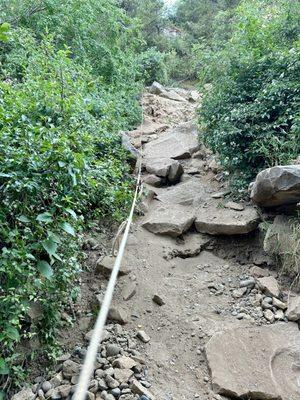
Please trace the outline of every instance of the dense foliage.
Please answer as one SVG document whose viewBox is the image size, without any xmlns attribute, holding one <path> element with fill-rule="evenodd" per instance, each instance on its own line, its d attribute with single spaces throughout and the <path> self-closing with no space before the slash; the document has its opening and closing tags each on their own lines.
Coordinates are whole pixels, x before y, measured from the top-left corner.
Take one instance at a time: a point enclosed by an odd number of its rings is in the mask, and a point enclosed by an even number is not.
<svg viewBox="0 0 300 400">
<path fill-rule="evenodd" d="M 199 50 L 198 56 L 202 64 L 202 81 L 212 83 L 212 89 L 206 93 L 200 115 L 201 122 L 205 128 L 205 141 L 219 156 L 222 163 L 233 178 L 235 184 L 248 182 L 262 168 L 288 162 L 300 155 L 300 87 L 299 83 L 300 69 L 300 3 L 287 0 L 275 0 L 271 2 L 263 0 L 243 1 L 237 10 L 232 28 L 232 35 L 229 41 L 216 42 Z"/>
<path fill-rule="evenodd" d="M 23 377 L 28 357 L 41 350 L 55 356 L 55 334 L 59 324 L 59 312 L 75 293 L 73 282 L 80 269 L 78 254 L 81 230 L 89 217 L 122 219 L 131 198 L 131 184 L 126 153 L 122 146 L 118 131 L 130 128 L 139 121 L 140 113 L 138 102 L 140 85 L 136 79 L 143 78 L 137 61 L 140 56 L 136 50 L 140 40 L 135 31 L 135 24 L 113 0 L 61 1 L 53 0 L 41 1 L 2 1 L 0 20 L 10 22 L 0 26 L 0 188 L 0 249 L 1 253 L 0 280 L 0 386 L 6 389 Z"/>
</svg>

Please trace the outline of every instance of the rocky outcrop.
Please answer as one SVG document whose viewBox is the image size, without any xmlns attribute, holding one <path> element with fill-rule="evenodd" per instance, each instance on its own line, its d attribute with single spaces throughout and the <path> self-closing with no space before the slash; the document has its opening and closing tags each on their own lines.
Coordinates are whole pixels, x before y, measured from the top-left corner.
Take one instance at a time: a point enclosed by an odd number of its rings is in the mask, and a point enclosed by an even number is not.
<svg viewBox="0 0 300 400">
<path fill-rule="evenodd" d="M 263 207 L 271 207 L 296 203 L 300 201 L 300 165 L 290 165 L 286 166 L 277 166 L 264 170 L 258 174 L 251 190 L 251 199 L 256 204 Z"/>
<path fill-rule="evenodd" d="M 214 207 L 208 208 L 201 208 L 196 213 L 195 225 L 198 232 L 214 235 L 240 235 L 249 233 L 257 228 L 260 219 L 258 213 L 254 208 L 248 207 L 241 211 L 236 211 L 231 209 Z"/>
<path fill-rule="evenodd" d="M 142 226 L 149 231 L 156 234 L 161 234 L 168 235 L 172 237 L 176 237 L 187 231 L 193 223 L 195 217 L 193 211 L 186 207 L 178 205 L 170 204 L 172 205 L 164 205 L 156 208 L 149 212 L 146 219 L 142 222 Z"/>
<path fill-rule="evenodd" d="M 198 134 L 197 126 L 190 122 L 179 124 L 176 128 L 175 128 L 165 133 L 162 133 L 159 138 L 151 142 L 146 144 L 144 150 L 144 155 L 145 159 L 154 158 L 166 158 L 181 159 L 190 158 L 193 153 L 199 149 Z"/>
<path fill-rule="evenodd" d="M 212 385 L 215 392 L 236 398 L 274 400 L 296 400 L 300 398 L 300 389 L 299 385 L 300 371 L 296 366 L 299 362 L 300 350 L 300 337 L 298 326 L 293 323 L 279 323 L 269 326 L 240 328 L 228 330 L 214 336 L 208 343 L 206 347 L 206 354 L 212 378 Z"/>
<path fill-rule="evenodd" d="M 296 248 L 296 240 L 293 235 L 293 226 L 292 221 L 287 216 L 279 215 L 275 217 L 275 218 L 272 224 L 270 224 L 267 230 L 264 240 L 264 251 L 271 256 L 281 256 L 285 254 L 288 254 L 291 250 Z"/>
</svg>

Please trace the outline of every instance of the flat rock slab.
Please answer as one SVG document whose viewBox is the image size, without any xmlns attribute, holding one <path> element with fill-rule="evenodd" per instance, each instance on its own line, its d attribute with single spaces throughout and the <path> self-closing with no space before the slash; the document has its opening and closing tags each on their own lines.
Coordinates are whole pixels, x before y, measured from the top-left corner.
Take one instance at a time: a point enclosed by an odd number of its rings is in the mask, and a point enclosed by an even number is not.
<svg viewBox="0 0 300 400">
<path fill-rule="evenodd" d="M 249 233 L 257 228 L 260 219 L 258 213 L 254 208 L 248 207 L 241 211 L 236 211 L 231 209 L 214 207 L 210 206 L 211 207 L 198 209 L 196 216 L 195 225 L 198 232 L 214 235 L 237 235 Z"/>
<path fill-rule="evenodd" d="M 290 165 L 286 166 L 277 166 L 264 170 L 258 174 L 251 191 L 251 198 L 254 203 L 264 207 L 269 207 L 292 204 L 300 201 L 300 165 Z"/>
<path fill-rule="evenodd" d="M 226 396 L 255 400 L 298 400 L 300 396 L 300 388 L 299 384 L 300 374 L 299 362 L 300 358 L 300 333 L 296 323 L 278 323 L 269 326 L 238 328 L 226 331 L 215 335 L 206 346 L 206 354 L 212 377 L 213 391 Z"/>
<path fill-rule="evenodd" d="M 161 134 L 159 138 L 150 142 L 146 144 L 144 150 L 144 154 L 145 158 L 164 158 L 183 159 L 190 158 L 192 154 L 199 149 L 198 130 L 196 125 L 190 122 L 179 124 L 176 128 L 175 128 L 170 131 Z"/>
<path fill-rule="evenodd" d="M 170 203 L 188 206 L 197 206 L 204 203 L 210 197 L 209 192 L 209 188 L 204 185 L 202 181 L 196 178 L 191 178 L 186 181 L 179 184 L 173 187 L 162 189 L 158 192 L 157 199 L 164 203 Z"/>
<path fill-rule="evenodd" d="M 167 204 L 161 205 L 157 204 L 150 212 L 142 223 L 142 227 L 155 234 L 159 234 L 168 235 L 172 237 L 176 237 L 187 231 L 193 223 L 195 218 L 193 210 L 183 206 L 171 204 Z"/>
</svg>

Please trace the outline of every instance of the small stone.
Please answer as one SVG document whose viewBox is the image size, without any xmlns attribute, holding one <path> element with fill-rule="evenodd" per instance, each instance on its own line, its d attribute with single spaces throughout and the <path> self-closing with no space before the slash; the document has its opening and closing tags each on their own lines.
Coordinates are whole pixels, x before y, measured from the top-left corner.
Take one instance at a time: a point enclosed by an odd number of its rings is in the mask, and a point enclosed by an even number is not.
<svg viewBox="0 0 300 400">
<path fill-rule="evenodd" d="M 157 294 L 155 294 L 152 299 L 154 303 L 155 303 L 160 306 L 166 305 L 165 304 L 165 302 L 162 297 Z"/>
<path fill-rule="evenodd" d="M 49 391 L 51 388 L 52 390 L 52 384 L 48 381 L 44 381 L 41 387 L 41 388 L 45 393 Z"/>
<path fill-rule="evenodd" d="M 122 290 L 122 296 L 125 301 L 127 301 L 131 299 L 136 293 L 136 283 L 131 281 L 128 281 L 124 286 Z"/>
<path fill-rule="evenodd" d="M 62 372 L 61 372 L 56 375 L 49 381 L 52 387 L 52 388 L 56 388 L 57 386 L 61 385 L 62 381 L 63 381 L 63 377 Z"/>
<path fill-rule="evenodd" d="M 287 304 L 281 301 L 275 297 L 273 297 L 273 305 L 278 308 L 282 310 L 286 310 L 287 308 Z"/>
<path fill-rule="evenodd" d="M 254 266 L 250 268 L 250 273 L 252 276 L 257 278 L 266 277 L 270 276 L 270 271 L 268 269 L 264 269 L 260 267 L 256 266 Z"/>
<path fill-rule="evenodd" d="M 66 385 L 62 385 L 56 388 L 56 389 L 61 396 L 63 398 L 67 398 L 71 391 L 71 385 L 67 384 Z"/>
<path fill-rule="evenodd" d="M 63 363 L 62 370 L 63 374 L 65 378 L 71 379 L 72 376 L 78 374 L 80 369 L 80 364 L 77 363 L 71 360 L 67 360 Z"/>
<path fill-rule="evenodd" d="M 104 258 L 100 258 L 97 262 L 96 267 L 96 272 L 104 274 L 106 276 L 110 276 L 111 273 L 113 269 L 115 261 L 115 257 L 109 256 L 105 256 Z M 124 264 L 122 264 L 119 273 L 120 276 L 129 274 L 130 272 L 130 268 Z"/>
<path fill-rule="evenodd" d="M 268 297 L 265 297 L 262 301 L 261 305 L 263 309 L 271 309 L 272 311 L 273 307 L 272 302 L 272 298 Z"/>
<path fill-rule="evenodd" d="M 112 377 L 108 375 L 105 378 L 105 380 L 109 388 L 112 389 L 117 388 L 119 386 L 119 382 Z"/>
<path fill-rule="evenodd" d="M 227 208 L 228 208 L 232 209 L 236 211 L 242 211 L 244 210 L 244 206 L 240 204 L 235 202 L 230 201 L 225 204 L 226 209 Z"/>
<path fill-rule="evenodd" d="M 258 278 L 257 281 L 259 286 L 262 291 L 271 296 L 276 297 L 276 298 L 280 296 L 280 289 L 277 280 L 272 276 L 268 276 L 270 277 Z"/>
<path fill-rule="evenodd" d="M 131 385 L 131 389 L 133 393 L 143 396 L 143 395 L 147 397 L 151 400 L 155 400 L 154 394 L 153 396 L 143 385 L 142 385 L 136 380 L 134 379 Z"/>
<path fill-rule="evenodd" d="M 127 383 L 132 376 L 133 376 L 134 372 L 130 369 L 122 369 L 116 368 L 114 371 L 114 375 L 116 380 L 121 383 Z"/>
<path fill-rule="evenodd" d="M 121 349 L 118 345 L 114 344 L 107 344 L 106 347 L 106 353 L 108 357 L 115 356 L 119 354 L 121 350 Z"/>
<path fill-rule="evenodd" d="M 242 287 L 242 288 L 234 290 L 232 293 L 233 297 L 236 299 L 243 297 L 246 293 L 247 291 L 247 287 Z"/>
<path fill-rule="evenodd" d="M 113 389 L 111 390 L 111 394 L 116 398 L 119 398 L 121 394 L 121 390 L 118 388 Z"/>
<path fill-rule="evenodd" d="M 98 388 L 100 391 L 104 391 L 108 389 L 108 387 L 104 379 L 100 378 L 98 378 Z"/>
<path fill-rule="evenodd" d="M 131 358 L 126 356 L 123 356 L 117 359 L 113 362 L 113 367 L 119 368 L 122 369 L 131 369 L 137 365 L 137 362 Z"/>
<path fill-rule="evenodd" d="M 275 319 L 274 313 L 271 310 L 267 309 L 269 310 L 265 310 L 263 314 L 265 318 L 266 319 L 270 322 L 273 323 Z"/>
<path fill-rule="evenodd" d="M 286 316 L 289 321 L 293 321 L 296 322 L 300 320 L 300 296 L 296 296 L 298 297 L 294 297 L 290 298 L 287 309 Z"/>
<path fill-rule="evenodd" d="M 256 283 L 254 278 L 251 278 L 247 279 L 240 281 L 240 285 L 241 289 L 242 287 L 246 287 L 253 288 L 255 286 L 255 282 Z"/>
<path fill-rule="evenodd" d="M 230 193 L 228 190 L 227 191 L 223 191 L 212 194 L 211 197 L 215 199 L 223 198 Z"/>
<path fill-rule="evenodd" d="M 275 320 L 284 320 L 285 314 L 284 316 L 284 311 L 281 309 L 280 309 L 276 311 L 275 316 Z"/>
<path fill-rule="evenodd" d="M 147 343 L 150 341 L 150 337 L 142 330 L 141 330 L 137 332 L 137 336 L 142 342 Z"/>
</svg>

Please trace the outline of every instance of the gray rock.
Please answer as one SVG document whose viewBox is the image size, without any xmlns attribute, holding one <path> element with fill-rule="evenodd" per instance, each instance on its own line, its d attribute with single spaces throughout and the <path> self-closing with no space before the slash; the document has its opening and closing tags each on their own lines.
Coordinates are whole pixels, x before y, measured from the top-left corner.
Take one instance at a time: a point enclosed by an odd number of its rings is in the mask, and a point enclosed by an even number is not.
<svg viewBox="0 0 300 400">
<path fill-rule="evenodd" d="M 108 357 L 115 356 L 119 354 L 120 354 L 121 350 L 121 347 L 115 344 L 107 344 L 106 347 L 106 353 Z"/>
<path fill-rule="evenodd" d="M 215 207 L 211 208 L 199 209 L 196 213 L 195 225 L 198 232 L 211 234 L 212 235 L 240 235 L 249 233 L 257 228 L 260 217 L 254 208 L 248 207 L 243 211 L 239 212 L 230 209 L 226 209 Z"/>
<path fill-rule="evenodd" d="M 129 281 L 125 283 L 122 289 L 122 296 L 125 301 L 127 301 L 131 299 L 136 293 L 136 282 Z"/>
<path fill-rule="evenodd" d="M 225 204 L 226 209 L 227 208 L 229 208 L 236 211 L 243 211 L 245 207 L 241 204 L 231 201 L 230 201 Z"/>
<path fill-rule="evenodd" d="M 159 83 L 155 81 L 154 81 L 150 87 L 149 90 L 150 93 L 153 94 L 159 95 L 165 91 L 165 90 L 164 86 Z"/>
<path fill-rule="evenodd" d="M 152 174 L 144 176 L 143 177 L 143 182 L 151 186 L 156 187 L 161 187 L 164 182 L 163 178 L 160 177 Z"/>
<path fill-rule="evenodd" d="M 254 278 L 251 278 L 247 279 L 240 281 L 240 287 L 246 287 L 253 288 L 255 286 L 255 282 L 256 283 Z"/>
<path fill-rule="evenodd" d="M 175 128 L 170 131 L 161 134 L 159 138 L 151 142 L 146 144 L 144 150 L 144 158 L 166 158 L 181 159 L 190 158 L 192 154 L 199 149 L 198 130 L 197 125 L 191 122 L 187 122 L 179 125 Z"/>
<path fill-rule="evenodd" d="M 105 378 L 105 380 L 107 384 L 110 389 L 114 389 L 118 387 L 119 387 L 119 382 L 115 379 L 112 377 L 108 375 Z"/>
<path fill-rule="evenodd" d="M 175 183 L 179 181 L 180 177 L 183 173 L 183 168 L 180 163 L 176 160 L 169 158 L 160 158 L 154 157 L 156 158 L 147 158 L 144 162 L 146 170 L 150 173 L 160 177 L 167 178 L 171 183 Z"/>
<path fill-rule="evenodd" d="M 267 320 L 272 323 L 274 322 L 275 318 L 275 316 L 273 312 L 269 309 L 268 309 L 266 310 L 265 310 L 263 314 L 266 320 Z"/>
<path fill-rule="evenodd" d="M 155 303 L 160 306 L 161 306 L 165 305 L 165 301 L 164 300 L 160 295 L 156 294 L 155 294 L 152 299 L 154 303 Z"/>
<path fill-rule="evenodd" d="M 121 369 L 130 369 L 134 368 L 137 364 L 137 362 L 132 358 L 126 356 L 122 356 L 114 361 L 112 366 Z"/>
<path fill-rule="evenodd" d="M 143 396 L 143 395 L 147 397 L 151 400 L 155 400 L 155 399 L 154 395 L 150 392 L 142 385 L 136 380 L 134 379 L 131 385 L 131 389 L 133 393 Z"/>
<path fill-rule="evenodd" d="M 156 234 L 162 234 L 171 236 L 176 237 L 187 231 L 193 223 L 194 219 L 194 215 L 193 211 L 186 207 L 175 205 L 169 204 L 171 205 L 165 205 L 158 208 L 152 209 L 148 215 L 142 223 L 142 226 L 149 231 Z"/>
<path fill-rule="evenodd" d="M 289 321 L 299 321 L 300 319 L 300 296 L 296 296 L 298 297 L 291 297 L 289 301 L 287 310 L 286 315 Z"/>
<path fill-rule="evenodd" d="M 62 365 L 62 371 L 65 378 L 71 379 L 72 376 L 78 374 L 80 370 L 81 366 L 77 363 L 69 359 L 70 360 L 66 360 Z"/>
<path fill-rule="evenodd" d="M 42 389 L 45 393 L 51 389 L 52 389 L 52 386 L 50 382 L 49 381 L 45 381 L 45 383 L 44 381 L 41 387 Z"/>
<path fill-rule="evenodd" d="M 115 368 L 115 374 L 114 372 L 115 378 L 116 380 L 121 383 L 127 383 L 133 375 L 135 373 L 130 369 L 123 369 Z"/>
<path fill-rule="evenodd" d="M 300 165 L 290 165 L 286 166 L 277 166 L 261 171 L 257 176 L 251 191 L 251 199 L 256 204 L 263 207 L 269 207 L 292 204 L 300 201 Z"/>
<path fill-rule="evenodd" d="M 285 310 L 287 309 L 287 304 L 274 297 L 273 297 L 272 301 L 274 306 L 280 309 Z"/>
<path fill-rule="evenodd" d="M 30 388 L 23 388 L 23 389 L 14 395 L 12 396 L 11 400 L 33 400 L 35 397 L 35 395 Z"/>
<path fill-rule="evenodd" d="M 118 388 L 113 389 L 111 390 L 111 394 L 116 398 L 119 398 L 121 394 L 121 390 Z"/>
<path fill-rule="evenodd" d="M 110 275 L 114 266 L 115 261 L 115 257 L 110 256 L 106 256 L 101 258 L 97 261 L 96 269 L 96 273 L 97 272 L 101 273 L 107 276 L 111 276 Z M 121 266 L 119 273 L 120 276 L 129 274 L 131 270 L 130 269 L 124 262 Z"/>
<path fill-rule="evenodd" d="M 300 337 L 297 324 L 291 323 L 278 323 L 273 325 L 230 329 L 213 336 L 206 346 L 206 354 L 211 374 L 213 390 L 217 393 L 231 398 L 272 399 L 291 400 L 300 398 L 300 388 L 297 383 L 299 375 L 298 370 L 291 367 L 299 357 Z"/>
<path fill-rule="evenodd" d="M 170 204 L 177 204 L 185 206 L 198 206 L 202 205 L 209 197 L 209 187 L 204 185 L 200 179 L 193 177 L 188 180 L 177 185 L 159 190 L 157 195 L 157 199 L 163 203 Z"/>
<path fill-rule="evenodd" d="M 147 343 L 151 340 L 150 339 L 149 335 L 148 335 L 143 331 L 141 330 L 137 332 L 137 336 L 142 342 Z"/>
<path fill-rule="evenodd" d="M 277 280 L 272 276 L 268 276 L 270 277 L 258 278 L 257 281 L 258 285 L 260 289 L 268 295 L 274 297 L 279 297 L 280 295 L 280 289 Z"/>
</svg>

